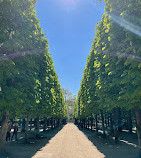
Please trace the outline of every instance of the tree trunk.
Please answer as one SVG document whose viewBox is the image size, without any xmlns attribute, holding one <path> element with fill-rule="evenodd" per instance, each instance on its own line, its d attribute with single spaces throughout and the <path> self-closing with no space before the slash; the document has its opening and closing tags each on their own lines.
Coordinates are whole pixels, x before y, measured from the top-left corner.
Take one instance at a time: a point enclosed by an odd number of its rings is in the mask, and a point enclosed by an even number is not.
<svg viewBox="0 0 141 158">
<path fill-rule="evenodd" d="M 44 117 L 44 127 L 43 131 L 45 132 L 47 127 L 47 117 Z"/>
<path fill-rule="evenodd" d="M 111 112 L 110 114 L 110 132 L 113 133 L 114 133 L 114 131 L 113 124 L 114 124 L 113 121 L 113 117 Z"/>
<path fill-rule="evenodd" d="M 85 121 L 86 121 L 84 117 L 84 121 L 83 126 L 85 129 L 85 126 L 86 122 Z"/>
<path fill-rule="evenodd" d="M 22 120 L 20 118 L 19 123 L 20 129 L 22 129 Z"/>
<path fill-rule="evenodd" d="M 53 119 L 52 117 L 50 121 L 51 125 L 51 129 L 53 129 Z"/>
<path fill-rule="evenodd" d="M 84 119 L 82 119 L 81 122 L 82 126 L 81 124 L 81 128 L 84 128 Z"/>
<path fill-rule="evenodd" d="M 135 107 L 134 110 L 135 108 L 136 120 L 137 131 L 139 146 L 139 151 L 140 149 L 139 153 L 139 157 L 141 157 L 141 109 L 140 111 L 139 107 Z"/>
<path fill-rule="evenodd" d="M 54 124 L 54 128 L 56 128 L 56 119 L 54 119 L 53 124 Z"/>
<path fill-rule="evenodd" d="M 89 118 L 87 118 L 87 130 L 89 127 Z"/>
<path fill-rule="evenodd" d="M 25 117 L 22 122 L 22 132 L 25 132 L 25 123 L 26 125 Z"/>
<path fill-rule="evenodd" d="M 96 131 L 98 134 L 98 124 L 97 113 L 95 117 L 96 123 Z"/>
<path fill-rule="evenodd" d="M 80 127 L 83 128 L 83 119 L 80 119 Z"/>
<path fill-rule="evenodd" d="M 108 126 L 107 119 L 107 115 L 105 113 L 105 120 L 106 130 Z"/>
<path fill-rule="evenodd" d="M 90 125 L 89 121 L 90 121 L 89 117 L 88 116 L 88 130 Z"/>
<path fill-rule="evenodd" d="M 6 111 L 3 113 L 3 116 L 0 130 L 0 153 L 6 152 L 5 151 L 5 144 L 7 131 L 8 127 L 9 113 L 10 112 Z"/>
<path fill-rule="evenodd" d="M 131 110 L 129 110 L 128 113 L 128 127 L 129 133 L 132 133 L 132 119 Z"/>
<path fill-rule="evenodd" d="M 30 132 L 32 129 L 32 117 L 30 120 Z"/>
<path fill-rule="evenodd" d="M 91 118 L 91 131 L 93 128 L 93 118 Z"/>
<path fill-rule="evenodd" d="M 29 138 L 28 140 L 29 136 L 28 138 L 29 132 L 29 114 L 27 114 L 27 116 L 25 128 L 25 142 L 28 143 L 29 142 Z"/>
<path fill-rule="evenodd" d="M 80 127 L 80 119 L 78 119 L 78 127 Z"/>
<path fill-rule="evenodd" d="M 57 119 L 57 127 L 61 126 L 60 125 L 60 119 Z"/>
<path fill-rule="evenodd" d="M 47 126 L 50 126 L 50 119 L 47 119 Z"/>
<path fill-rule="evenodd" d="M 122 123 L 121 112 L 121 108 L 117 108 L 118 116 L 118 131 L 121 132 L 122 132 Z"/>
<path fill-rule="evenodd" d="M 88 127 L 88 121 L 86 117 L 86 130 Z"/>
<path fill-rule="evenodd" d="M 110 126 L 110 119 L 108 115 L 108 117 L 107 124 L 109 128 Z"/>
<path fill-rule="evenodd" d="M 118 143 L 118 113 L 117 108 L 114 108 L 113 111 L 113 115 L 114 129 L 115 143 Z"/>
<path fill-rule="evenodd" d="M 75 125 L 77 125 L 77 119 L 75 117 Z"/>
<path fill-rule="evenodd" d="M 103 110 L 100 110 L 101 112 L 102 125 L 103 134 L 105 137 L 105 132 L 104 119 Z"/>
<path fill-rule="evenodd" d="M 36 138 L 39 138 L 39 115 L 35 120 L 36 124 L 35 128 L 36 134 Z"/>
</svg>

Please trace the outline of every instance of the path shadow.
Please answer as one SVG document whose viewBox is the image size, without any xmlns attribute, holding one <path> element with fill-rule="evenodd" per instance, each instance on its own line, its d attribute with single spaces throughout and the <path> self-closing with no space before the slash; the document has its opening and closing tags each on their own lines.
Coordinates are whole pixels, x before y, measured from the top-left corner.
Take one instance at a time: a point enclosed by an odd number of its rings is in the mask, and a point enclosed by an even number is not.
<svg viewBox="0 0 141 158">
<path fill-rule="evenodd" d="M 123 141 L 121 141 L 117 144 L 115 144 L 115 142 L 112 137 L 109 137 L 103 138 L 103 135 L 101 133 L 97 134 L 96 131 L 88 129 L 85 129 L 79 128 L 85 135 L 93 144 L 99 151 L 105 155 L 105 158 L 139 158 L 139 149 L 137 145 L 137 136 L 135 134 L 131 134 L 127 133 L 120 134 L 120 139 L 121 137 Z"/>
<path fill-rule="evenodd" d="M 120 141 L 127 143 L 130 145 L 135 146 L 135 147 L 138 146 L 138 141 L 137 134 L 136 133 L 122 132 L 120 134 L 119 132 L 119 137 Z"/>
<path fill-rule="evenodd" d="M 39 139 L 35 139 L 35 137 L 31 137 L 30 139 L 30 143 L 28 144 L 24 143 L 24 139 L 21 139 L 17 141 L 14 141 L 7 143 L 7 147 L 6 148 L 7 152 L 6 154 L 7 158 L 31 158 L 46 145 L 47 145 L 52 138 L 64 127 L 62 126 L 60 127 L 59 127 L 55 129 L 51 130 L 51 129 L 45 132 L 40 133 L 40 137 Z"/>
</svg>

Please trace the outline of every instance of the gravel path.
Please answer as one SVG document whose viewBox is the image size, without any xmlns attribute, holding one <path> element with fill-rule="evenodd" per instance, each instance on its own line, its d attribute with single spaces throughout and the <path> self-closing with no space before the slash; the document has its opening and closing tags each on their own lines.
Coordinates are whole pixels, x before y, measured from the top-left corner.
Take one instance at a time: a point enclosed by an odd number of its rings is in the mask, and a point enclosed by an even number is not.
<svg viewBox="0 0 141 158">
<path fill-rule="evenodd" d="M 68 123 L 63 129 L 56 134 L 56 136 L 51 139 L 48 144 L 35 154 L 32 158 L 104 158 L 104 155 L 92 144 L 84 134 L 84 133 L 79 130 L 74 124 L 70 123 Z"/>
</svg>

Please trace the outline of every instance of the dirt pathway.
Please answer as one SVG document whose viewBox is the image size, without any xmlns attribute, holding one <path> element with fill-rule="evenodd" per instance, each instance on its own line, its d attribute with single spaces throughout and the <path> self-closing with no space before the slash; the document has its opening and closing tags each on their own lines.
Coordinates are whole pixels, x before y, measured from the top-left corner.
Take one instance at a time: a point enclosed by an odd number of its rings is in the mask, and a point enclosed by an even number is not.
<svg viewBox="0 0 141 158">
<path fill-rule="evenodd" d="M 35 154 L 32 158 L 103 158 L 104 156 L 88 139 L 74 124 L 70 123 L 65 126 L 64 127 L 55 137 L 50 140 L 48 144 Z"/>
</svg>

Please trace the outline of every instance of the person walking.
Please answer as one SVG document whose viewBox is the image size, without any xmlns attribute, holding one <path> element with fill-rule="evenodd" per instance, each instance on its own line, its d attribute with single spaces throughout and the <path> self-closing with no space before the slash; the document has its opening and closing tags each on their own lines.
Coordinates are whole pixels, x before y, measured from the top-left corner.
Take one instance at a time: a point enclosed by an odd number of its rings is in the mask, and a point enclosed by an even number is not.
<svg viewBox="0 0 141 158">
<path fill-rule="evenodd" d="M 16 121 L 13 126 L 14 130 L 11 140 L 12 140 L 15 135 L 15 140 L 17 140 L 17 136 L 18 128 L 18 123 Z"/>
</svg>

